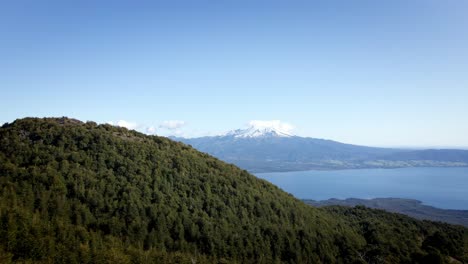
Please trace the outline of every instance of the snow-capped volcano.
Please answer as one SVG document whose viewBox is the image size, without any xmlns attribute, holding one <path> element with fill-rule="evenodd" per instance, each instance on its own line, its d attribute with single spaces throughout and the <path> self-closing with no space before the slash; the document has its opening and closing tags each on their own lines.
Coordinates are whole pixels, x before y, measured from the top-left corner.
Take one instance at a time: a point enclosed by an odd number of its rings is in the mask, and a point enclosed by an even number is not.
<svg viewBox="0 0 468 264">
<path fill-rule="evenodd" d="M 316 169 L 347 169 L 370 168 L 389 168 L 432 165 L 439 166 L 461 166 L 468 166 L 468 151 L 458 150 L 417 150 L 380 148 L 354 145 L 323 139 L 296 136 L 291 133 L 293 126 L 279 121 L 251 121 L 245 129 L 238 129 L 222 135 L 193 138 L 173 138 L 199 150 L 252 172 L 267 172 L 302 171 Z"/>
<path fill-rule="evenodd" d="M 291 132 L 292 126 L 288 124 L 280 122 L 279 120 L 267 121 L 259 121 L 255 120 L 249 122 L 249 126 L 245 129 L 239 129 L 231 131 L 225 134 L 227 136 L 232 136 L 236 138 L 244 138 L 265 137 L 292 137 L 293 135 Z"/>
</svg>

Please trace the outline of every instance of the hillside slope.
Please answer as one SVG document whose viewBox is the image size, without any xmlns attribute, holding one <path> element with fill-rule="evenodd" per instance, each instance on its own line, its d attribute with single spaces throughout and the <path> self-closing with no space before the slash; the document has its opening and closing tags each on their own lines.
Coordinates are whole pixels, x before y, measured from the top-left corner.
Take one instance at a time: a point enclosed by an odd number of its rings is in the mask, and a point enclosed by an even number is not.
<svg viewBox="0 0 468 264">
<path fill-rule="evenodd" d="M 65 118 L 26 118 L 4 125 L 0 130 L 0 260 L 4 264 L 13 261 L 30 261 L 41 263 L 215 263 L 223 262 L 244 263 L 359 263 L 380 261 L 386 263 L 423 263 L 430 259 L 447 260 L 451 257 L 466 262 L 466 228 L 402 219 L 396 219 L 374 227 L 376 231 L 389 229 L 393 236 L 376 239 L 364 232 L 369 224 L 350 223 L 348 215 L 335 216 L 336 212 L 310 207 L 271 184 L 188 146 L 165 138 L 145 135 L 122 128 Z M 370 214 L 365 223 L 380 223 L 385 216 Z"/>
</svg>

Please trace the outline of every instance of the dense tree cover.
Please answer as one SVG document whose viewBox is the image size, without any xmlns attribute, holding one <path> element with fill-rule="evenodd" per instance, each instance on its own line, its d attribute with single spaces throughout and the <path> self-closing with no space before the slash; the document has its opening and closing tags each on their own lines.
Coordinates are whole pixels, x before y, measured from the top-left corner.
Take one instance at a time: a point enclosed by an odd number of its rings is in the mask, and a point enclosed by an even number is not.
<svg viewBox="0 0 468 264">
<path fill-rule="evenodd" d="M 301 201 L 313 206 L 319 207 L 335 205 L 352 207 L 360 205 L 371 208 L 384 210 L 388 212 L 400 213 L 417 219 L 423 220 L 438 221 L 456 225 L 461 225 L 468 228 L 468 210 L 441 209 L 424 204 L 420 201 L 412 199 L 402 198 L 377 198 L 369 199 L 349 198 L 341 200 L 342 199 L 331 199 L 318 201 L 305 199 Z"/>
<path fill-rule="evenodd" d="M 466 228 L 418 221 L 392 214 L 385 214 L 368 209 L 359 208 L 353 213 L 340 208 L 332 209 L 312 208 L 271 184 L 188 146 L 162 137 L 148 136 L 122 128 L 64 118 L 26 118 L 4 125 L 0 130 L 0 262 L 71 263 L 347 263 L 407 263 L 426 260 L 447 261 L 451 258 L 466 262 Z"/>
<path fill-rule="evenodd" d="M 362 206 L 351 207 L 337 206 L 331 206 L 323 208 L 336 217 L 346 220 L 354 230 L 358 230 L 359 234 L 364 237 L 367 242 L 366 250 L 359 252 L 364 260 L 369 263 L 394 263 L 403 262 L 410 263 L 414 262 L 423 263 L 453 263 L 453 258 L 467 263 L 467 245 L 468 237 L 467 229 L 460 226 L 456 226 L 440 222 L 421 221 L 401 214 L 391 213 L 377 209 L 372 209 Z M 420 247 L 421 251 L 414 251 L 411 249 Z M 444 258 L 448 255 L 453 257 L 448 259 Z"/>
</svg>

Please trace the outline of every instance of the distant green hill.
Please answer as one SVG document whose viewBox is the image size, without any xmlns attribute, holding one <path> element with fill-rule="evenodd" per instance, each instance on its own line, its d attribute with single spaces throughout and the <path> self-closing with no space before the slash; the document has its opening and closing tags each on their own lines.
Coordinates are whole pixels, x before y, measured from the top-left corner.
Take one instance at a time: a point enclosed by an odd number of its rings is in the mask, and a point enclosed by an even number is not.
<svg viewBox="0 0 468 264">
<path fill-rule="evenodd" d="M 346 208 L 336 207 L 324 209 L 310 207 L 275 186 L 244 171 L 185 145 L 162 137 L 148 136 L 122 128 L 65 118 L 25 118 L 2 126 L 0 133 L 0 263 L 234 263 L 421 263 L 468 262 L 467 229 L 457 226 L 415 220 L 402 216 L 364 208 Z"/>
<path fill-rule="evenodd" d="M 307 204 L 318 207 L 335 205 L 346 206 L 352 206 L 352 207 L 360 205 L 372 208 L 385 210 L 390 212 L 401 213 L 418 219 L 425 220 L 440 221 L 464 226 L 468 228 L 468 210 L 462 210 L 442 209 L 422 204 L 422 202 L 414 199 L 392 198 L 359 199 L 355 198 L 349 198 L 344 200 L 336 199 L 331 199 L 319 201 L 311 200 L 302 200 Z"/>
</svg>

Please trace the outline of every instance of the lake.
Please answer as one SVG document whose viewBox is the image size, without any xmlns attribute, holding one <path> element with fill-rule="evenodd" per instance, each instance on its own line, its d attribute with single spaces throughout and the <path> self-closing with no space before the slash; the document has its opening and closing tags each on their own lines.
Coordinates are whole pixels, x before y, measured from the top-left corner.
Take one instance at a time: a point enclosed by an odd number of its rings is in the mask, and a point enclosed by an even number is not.
<svg viewBox="0 0 468 264">
<path fill-rule="evenodd" d="M 267 180 L 300 199 L 325 200 L 331 198 L 345 199 L 350 198 L 360 198 L 364 199 L 393 197 L 398 198 L 408 198 L 420 200 L 425 204 L 446 209 L 459 209 L 468 210 L 468 168 L 464 167 L 436 168 L 425 168 L 376 169 L 367 169 L 320 171 L 307 171 L 272 173 L 257 173 L 256 176 Z"/>
</svg>

